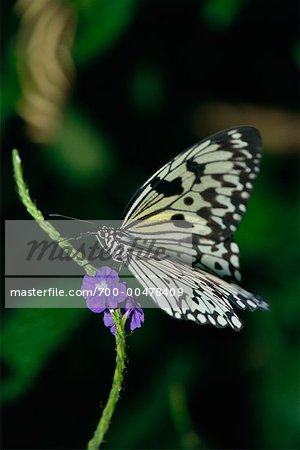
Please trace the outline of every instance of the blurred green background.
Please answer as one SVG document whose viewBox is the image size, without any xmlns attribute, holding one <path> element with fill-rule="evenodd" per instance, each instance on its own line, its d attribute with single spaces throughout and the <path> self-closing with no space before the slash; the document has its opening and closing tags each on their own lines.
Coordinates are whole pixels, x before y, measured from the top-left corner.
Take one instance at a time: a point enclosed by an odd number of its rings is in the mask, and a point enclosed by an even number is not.
<svg viewBox="0 0 300 450">
<path fill-rule="evenodd" d="M 250 0 L 37 0 L 2 3 L 2 74 L 1 93 L 3 217 L 7 219 L 30 219 L 16 194 L 12 176 L 11 149 L 19 148 L 32 196 L 45 214 L 58 213 L 88 219 L 119 219 L 131 195 L 154 171 L 189 145 L 223 128 L 239 125 L 254 125 L 260 129 L 265 143 L 265 154 L 248 210 L 236 236 L 241 250 L 243 286 L 269 300 L 272 311 L 242 314 L 246 327 L 239 333 L 174 320 L 158 310 L 147 310 L 144 326 L 128 338 L 128 361 L 123 392 L 103 448 L 118 449 L 290 449 L 299 448 L 299 310 L 298 153 L 300 144 L 299 91 L 300 44 L 297 35 L 297 4 L 294 0 L 265 2 Z M 2 396 L 3 408 L 2 447 L 9 449 L 83 449 L 93 431 L 109 391 L 114 367 L 114 341 L 99 316 L 84 310 L 20 310 L 3 310 L 2 331 Z"/>
</svg>

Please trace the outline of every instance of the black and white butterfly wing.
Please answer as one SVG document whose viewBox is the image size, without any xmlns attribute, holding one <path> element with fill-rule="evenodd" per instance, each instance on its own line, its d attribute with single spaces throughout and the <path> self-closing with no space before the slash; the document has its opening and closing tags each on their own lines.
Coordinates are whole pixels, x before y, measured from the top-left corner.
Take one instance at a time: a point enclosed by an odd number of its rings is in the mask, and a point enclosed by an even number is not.
<svg viewBox="0 0 300 450">
<path fill-rule="evenodd" d="M 238 250 L 237 244 L 232 241 L 232 235 L 246 210 L 246 205 L 252 189 L 252 183 L 258 172 L 262 148 L 261 138 L 257 129 L 250 127 L 240 127 L 219 132 L 186 150 L 168 163 L 152 176 L 141 188 L 128 206 L 122 228 L 130 232 L 133 237 L 141 240 L 154 238 L 157 246 L 162 246 L 171 258 L 211 271 L 222 277 L 240 280 Z"/>
<path fill-rule="evenodd" d="M 242 322 L 234 312 L 233 305 L 241 309 L 255 310 L 259 308 L 264 310 L 268 309 L 267 303 L 242 288 L 234 283 L 230 283 L 200 269 L 190 267 L 174 260 L 166 259 L 160 260 L 149 254 L 140 259 L 133 253 L 128 263 L 128 267 L 142 285 L 149 293 L 157 305 L 167 313 L 175 318 L 191 320 L 201 324 L 209 323 L 219 328 L 229 326 L 238 331 L 242 328 Z"/>
</svg>

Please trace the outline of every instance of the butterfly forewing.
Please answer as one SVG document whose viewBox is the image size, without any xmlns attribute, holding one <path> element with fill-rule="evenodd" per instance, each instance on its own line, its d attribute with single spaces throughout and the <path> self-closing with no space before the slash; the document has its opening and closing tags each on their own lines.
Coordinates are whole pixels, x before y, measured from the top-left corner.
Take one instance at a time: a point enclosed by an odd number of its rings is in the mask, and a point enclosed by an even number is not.
<svg viewBox="0 0 300 450">
<path fill-rule="evenodd" d="M 258 131 L 252 127 L 240 127 L 220 132 L 186 150 L 168 163 L 151 177 L 142 187 L 128 208 L 123 227 L 131 232 L 138 240 L 155 236 L 157 246 L 163 245 L 169 256 L 184 262 L 213 272 L 222 277 L 240 281 L 239 262 L 239 253 L 237 245 L 232 240 L 232 235 L 246 210 L 246 205 L 252 189 L 252 182 L 258 172 L 262 148 L 262 142 Z"/>
<path fill-rule="evenodd" d="M 149 221 L 150 227 L 154 220 L 161 222 L 160 217 L 163 213 L 163 221 L 176 215 L 175 220 L 185 219 L 196 225 L 202 225 L 199 235 L 216 240 L 226 239 L 234 231 L 245 209 L 242 205 L 246 204 L 252 189 L 252 181 L 255 177 L 258 170 L 262 146 L 260 135 L 256 129 L 251 127 L 241 127 L 218 133 L 190 148 L 172 160 L 150 178 L 142 187 L 139 194 L 128 208 L 124 221 L 123 227 L 132 227 L 136 221 L 142 220 L 145 227 L 145 221 Z M 184 217 L 179 216 L 180 212 Z"/>
</svg>

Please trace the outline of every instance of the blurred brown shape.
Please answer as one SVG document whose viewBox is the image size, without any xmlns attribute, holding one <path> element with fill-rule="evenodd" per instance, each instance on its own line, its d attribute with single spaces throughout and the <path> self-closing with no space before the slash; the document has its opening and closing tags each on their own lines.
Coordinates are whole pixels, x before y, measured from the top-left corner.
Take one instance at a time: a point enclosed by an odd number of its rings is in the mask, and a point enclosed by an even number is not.
<svg viewBox="0 0 300 450">
<path fill-rule="evenodd" d="M 16 4 L 16 10 L 21 19 L 17 38 L 16 53 L 22 96 L 18 106 L 18 112 L 25 121 L 28 135 L 33 142 L 46 143 L 53 138 L 62 118 L 62 111 L 68 97 L 75 71 L 71 53 L 76 25 L 75 14 L 70 5 L 62 0 L 18 0 Z"/>
<path fill-rule="evenodd" d="M 300 115 L 282 109 L 248 104 L 240 104 L 236 105 L 219 102 L 212 102 L 199 106 L 192 116 L 192 129 L 199 138 L 213 133 L 219 130 L 242 125 L 249 125 L 257 127 L 260 131 L 263 138 L 265 148 L 270 151 L 281 153 L 289 152 L 294 153 L 300 150 Z"/>
</svg>

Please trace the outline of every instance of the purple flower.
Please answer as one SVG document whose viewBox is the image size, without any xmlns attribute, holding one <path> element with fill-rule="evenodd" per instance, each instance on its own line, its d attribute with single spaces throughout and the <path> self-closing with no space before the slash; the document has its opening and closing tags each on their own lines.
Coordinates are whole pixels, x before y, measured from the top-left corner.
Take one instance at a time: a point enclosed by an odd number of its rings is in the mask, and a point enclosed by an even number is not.
<svg viewBox="0 0 300 450">
<path fill-rule="evenodd" d="M 103 319 L 104 325 L 109 328 L 110 328 L 111 333 L 114 335 L 116 335 L 116 330 L 114 322 L 111 314 L 109 310 L 105 310 L 104 312 Z"/>
<path fill-rule="evenodd" d="M 122 316 L 126 316 L 126 321 L 125 325 L 126 329 L 132 331 L 136 329 L 141 327 L 144 322 L 145 318 L 144 312 L 141 306 L 137 301 L 134 305 L 134 299 L 131 297 L 127 297 L 125 304 L 121 309 Z M 110 328 L 110 332 L 114 335 L 116 334 L 116 330 L 115 326 L 110 310 L 105 309 L 104 313 L 103 318 L 104 325 L 108 328 Z"/>
<path fill-rule="evenodd" d="M 106 308 L 111 309 L 117 308 L 119 304 L 125 300 L 127 296 L 126 291 L 126 283 L 119 282 L 119 277 L 117 272 L 105 266 L 98 269 L 95 276 L 84 276 L 81 288 L 82 294 L 86 301 L 87 306 L 92 312 L 99 313 L 103 312 Z"/>
<path fill-rule="evenodd" d="M 134 331 L 136 328 L 140 328 L 144 322 L 144 314 L 143 310 L 138 302 L 134 302 L 134 300 L 131 296 L 126 299 L 126 304 L 124 310 L 124 314 L 128 315 L 127 316 L 127 319 L 126 324 L 130 330 L 130 331 Z"/>
<path fill-rule="evenodd" d="M 125 306 L 121 308 L 121 312 L 122 316 L 126 316 L 126 321 L 125 326 L 127 330 L 133 331 L 137 328 L 141 327 L 144 321 L 144 313 L 142 308 L 140 304 L 136 302 L 136 305 L 134 306 L 133 298 L 129 297 L 126 300 Z M 104 325 L 109 328 L 112 334 L 115 335 L 116 331 L 113 319 L 110 310 L 105 310 L 103 318 Z"/>
<path fill-rule="evenodd" d="M 99 313 L 104 313 L 103 317 L 104 325 L 110 329 L 111 333 L 115 335 L 116 331 L 112 315 L 110 311 L 116 308 L 120 308 L 122 316 L 127 318 L 125 325 L 127 330 L 133 331 L 137 328 L 141 327 L 144 321 L 144 313 L 139 303 L 132 297 L 127 297 L 127 284 L 124 282 L 119 282 L 119 276 L 117 272 L 105 266 L 99 269 L 98 269 L 95 276 L 84 276 L 81 289 L 83 297 L 85 298 L 87 306 L 92 312 Z"/>
</svg>

